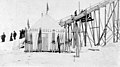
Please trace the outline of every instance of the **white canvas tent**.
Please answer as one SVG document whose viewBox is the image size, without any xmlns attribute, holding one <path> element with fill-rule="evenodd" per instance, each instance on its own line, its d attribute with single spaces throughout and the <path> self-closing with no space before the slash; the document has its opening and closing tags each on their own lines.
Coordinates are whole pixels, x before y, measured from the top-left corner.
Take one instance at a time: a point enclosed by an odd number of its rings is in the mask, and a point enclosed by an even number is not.
<svg viewBox="0 0 120 67">
<path fill-rule="evenodd" d="M 33 26 L 32 24 L 30 31 L 32 32 L 33 38 L 33 50 L 35 50 L 36 51 L 38 47 L 37 45 L 38 35 L 39 30 L 41 27 L 42 33 L 42 50 L 43 50 L 47 51 L 51 49 L 52 37 L 52 31 L 55 30 L 55 38 L 56 38 L 58 33 L 61 34 L 65 35 L 64 34 L 64 29 L 61 27 L 60 26 L 58 23 L 58 22 L 55 21 L 52 17 L 48 15 L 45 15 L 39 19 L 36 23 L 35 22 Z"/>
<path fill-rule="evenodd" d="M 35 29 L 41 27 L 43 29 L 61 29 L 63 28 L 59 26 L 61 25 L 57 24 L 59 23 L 55 21 L 52 17 L 48 15 L 46 15 L 42 16 L 34 25 L 31 26 L 33 27 L 30 27 Z"/>
</svg>

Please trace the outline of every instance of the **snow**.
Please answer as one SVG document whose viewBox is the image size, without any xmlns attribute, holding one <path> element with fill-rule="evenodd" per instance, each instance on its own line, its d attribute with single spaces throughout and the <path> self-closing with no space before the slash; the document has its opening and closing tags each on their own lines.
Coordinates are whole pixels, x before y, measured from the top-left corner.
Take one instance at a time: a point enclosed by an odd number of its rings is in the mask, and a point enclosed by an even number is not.
<svg viewBox="0 0 120 67">
<path fill-rule="evenodd" d="M 118 43 L 113 43 L 107 44 L 107 46 L 99 48 L 100 51 L 94 51 L 88 50 L 88 48 L 83 47 L 80 53 L 80 57 L 79 58 L 75 57 L 72 57 L 76 54 L 74 53 L 57 53 L 41 52 L 36 52 L 26 53 L 24 52 L 24 48 L 20 49 L 19 48 L 17 49 L 13 49 L 13 45 L 20 43 L 16 40 L 17 41 L 2 43 L 0 43 L 0 58 L 1 62 L 0 63 L 0 67 L 119 67 L 120 65 L 120 51 L 119 46 L 120 48 L 120 42 Z"/>
</svg>

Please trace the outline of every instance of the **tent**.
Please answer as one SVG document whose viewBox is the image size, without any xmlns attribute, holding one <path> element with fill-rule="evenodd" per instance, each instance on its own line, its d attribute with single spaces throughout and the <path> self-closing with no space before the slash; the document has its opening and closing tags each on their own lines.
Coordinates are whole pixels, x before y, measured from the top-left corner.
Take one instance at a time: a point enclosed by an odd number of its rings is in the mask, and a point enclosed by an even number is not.
<svg viewBox="0 0 120 67">
<path fill-rule="evenodd" d="M 63 28 L 59 26 L 61 25 L 57 24 L 59 23 L 55 21 L 52 17 L 48 15 L 46 15 L 42 16 L 34 25 L 33 24 L 31 28 L 34 29 L 32 28 L 36 29 L 40 27 L 43 29 L 61 29 Z"/>
<path fill-rule="evenodd" d="M 55 42 L 56 42 L 57 35 L 58 33 L 62 35 L 64 35 L 64 29 L 61 27 L 60 26 L 58 23 L 58 22 L 55 21 L 52 17 L 47 14 L 47 15 L 42 16 L 35 24 L 31 26 L 30 31 L 32 33 L 33 37 L 33 51 L 37 51 L 38 47 L 38 38 L 40 28 L 42 33 L 42 35 L 41 33 L 42 43 L 42 47 L 41 45 L 42 49 L 42 50 L 46 51 L 51 50 L 51 46 L 52 40 L 53 39 L 54 39 L 54 38 L 52 38 L 54 36 L 55 37 Z M 54 30 L 55 35 L 53 35 L 52 36 L 53 31 Z"/>
</svg>

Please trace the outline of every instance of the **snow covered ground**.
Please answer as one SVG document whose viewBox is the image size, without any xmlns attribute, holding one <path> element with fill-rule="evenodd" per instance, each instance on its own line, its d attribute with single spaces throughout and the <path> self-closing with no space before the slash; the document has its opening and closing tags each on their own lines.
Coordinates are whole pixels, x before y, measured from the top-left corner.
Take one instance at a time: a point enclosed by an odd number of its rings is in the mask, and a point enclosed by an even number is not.
<svg viewBox="0 0 120 67">
<path fill-rule="evenodd" d="M 119 46 L 120 48 L 120 42 L 118 43 L 111 43 L 104 47 L 100 48 L 99 47 L 100 51 L 94 51 L 88 50 L 88 49 L 84 47 L 83 49 L 82 47 L 82 50 L 80 54 L 80 57 L 78 58 L 73 57 L 74 54 L 75 56 L 75 53 L 60 53 L 60 54 L 58 53 L 40 52 L 24 53 L 24 49 L 19 49 L 16 45 L 16 49 L 13 48 L 13 44 L 14 45 L 18 42 L 16 41 L 12 42 L 0 43 L 0 67 L 120 67 L 120 51 Z"/>
</svg>

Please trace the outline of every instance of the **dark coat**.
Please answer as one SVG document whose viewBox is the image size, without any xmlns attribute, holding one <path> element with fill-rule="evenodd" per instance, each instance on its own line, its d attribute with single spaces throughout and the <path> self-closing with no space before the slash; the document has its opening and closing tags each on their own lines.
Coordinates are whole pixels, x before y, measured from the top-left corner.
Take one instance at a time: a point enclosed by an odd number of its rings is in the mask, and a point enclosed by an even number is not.
<svg viewBox="0 0 120 67">
<path fill-rule="evenodd" d="M 60 44 L 60 39 L 58 34 L 57 39 L 58 44 Z"/>
</svg>

